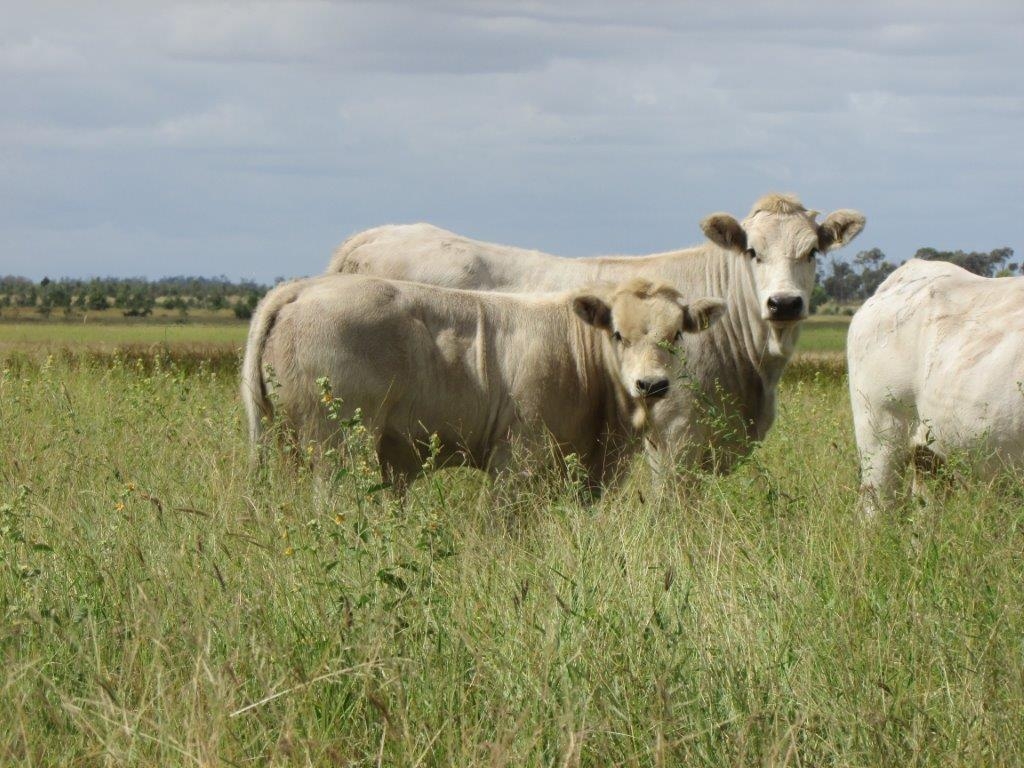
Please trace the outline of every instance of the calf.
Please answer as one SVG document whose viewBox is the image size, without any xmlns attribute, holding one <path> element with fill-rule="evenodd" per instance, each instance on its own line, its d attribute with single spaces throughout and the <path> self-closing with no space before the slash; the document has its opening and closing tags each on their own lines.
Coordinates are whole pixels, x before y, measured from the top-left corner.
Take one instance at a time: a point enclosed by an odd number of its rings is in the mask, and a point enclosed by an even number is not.
<svg viewBox="0 0 1024 768">
<path fill-rule="evenodd" d="M 672 344 L 713 324 L 725 312 L 725 301 L 709 297 L 686 302 L 675 289 L 642 280 L 562 294 L 518 295 L 458 290 L 357 275 L 330 275 L 283 284 L 270 292 L 257 308 L 251 323 L 243 369 L 242 393 L 253 443 L 260 441 L 264 417 L 271 416 L 276 402 L 284 421 L 301 441 L 333 442 L 337 430 L 322 403 L 316 379 L 326 376 L 346 418 L 359 411 L 376 448 L 384 478 L 400 488 L 421 472 L 432 439 L 440 463 L 461 463 L 497 474 L 508 465 L 514 443 L 537 448 L 550 436 L 563 454 L 577 454 L 593 487 L 607 484 L 637 445 L 649 404 L 666 397 L 671 389 Z"/>
</svg>

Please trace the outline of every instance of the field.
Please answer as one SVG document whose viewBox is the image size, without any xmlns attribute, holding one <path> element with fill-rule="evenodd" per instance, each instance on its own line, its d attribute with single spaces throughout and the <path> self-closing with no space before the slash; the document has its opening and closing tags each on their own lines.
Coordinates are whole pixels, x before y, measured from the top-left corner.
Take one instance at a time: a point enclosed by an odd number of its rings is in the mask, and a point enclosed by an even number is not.
<svg viewBox="0 0 1024 768">
<path fill-rule="evenodd" d="M 1018 765 L 1024 762 L 1024 496 L 1019 481 L 934 488 L 937 503 L 907 506 L 870 526 L 855 517 L 857 477 L 841 356 L 844 320 L 812 320 L 800 341 L 805 352 L 783 380 L 779 418 L 769 438 L 736 473 L 657 499 L 646 492 L 642 475 L 592 506 L 581 505 L 571 481 L 552 480 L 524 495 L 490 494 L 480 476 L 464 471 L 436 472 L 414 486 L 404 508 L 389 497 L 360 453 L 331 472 L 313 472 L 276 457 L 262 476 L 249 470 L 235 368 L 244 325 L 0 326 L 0 764 L 36 765 L 841 765 Z"/>
</svg>

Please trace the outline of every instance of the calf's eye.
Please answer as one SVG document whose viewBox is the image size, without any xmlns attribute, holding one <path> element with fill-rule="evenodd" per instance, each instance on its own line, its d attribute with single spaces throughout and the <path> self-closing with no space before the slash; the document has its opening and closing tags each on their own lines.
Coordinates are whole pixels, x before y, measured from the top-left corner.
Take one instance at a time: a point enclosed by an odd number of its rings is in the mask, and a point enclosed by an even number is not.
<svg viewBox="0 0 1024 768">
<path fill-rule="evenodd" d="M 675 334 L 673 340 L 674 344 L 680 341 L 682 337 L 682 330 L 678 330 Z"/>
<path fill-rule="evenodd" d="M 616 331 L 614 331 L 612 335 L 613 341 L 614 339 L 617 343 L 622 341 L 622 337 L 620 332 Z"/>
<path fill-rule="evenodd" d="M 757 259 L 757 254 L 754 248 L 748 248 L 745 252 L 748 257 L 752 259 Z"/>
<path fill-rule="evenodd" d="M 818 250 L 816 249 L 811 249 L 807 256 L 808 261 L 814 261 L 816 257 L 818 254 Z"/>
</svg>

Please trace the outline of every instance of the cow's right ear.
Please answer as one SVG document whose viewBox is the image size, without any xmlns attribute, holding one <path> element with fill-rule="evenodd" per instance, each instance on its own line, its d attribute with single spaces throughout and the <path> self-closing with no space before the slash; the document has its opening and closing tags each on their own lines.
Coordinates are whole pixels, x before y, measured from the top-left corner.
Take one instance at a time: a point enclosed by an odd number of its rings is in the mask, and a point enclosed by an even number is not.
<svg viewBox="0 0 1024 768">
<path fill-rule="evenodd" d="M 721 298 L 708 297 L 697 299 L 685 304 L 680 302 L 684 312 L 683 330 L 689 333 L 696 333 L 706 330 L 723 316 L 727 309 L 727 303 Z"/>
<path fill-rule="evenodd" d="M 717 245 L 725 249 L 740 253 L 746 251 L 747 247 L 746 233 L 734 217 L 727 213 L 714 213 L 702 220 L 700 225 L 703 232 L 707 238 Z"/>
<path fill-rule="evenodd" d="M 605 330 L 611 328 L 611 308 L 601 299 L 593 295 L 580 295 L 573 298 L 573 310 L 586 324 Z"/>
</svg>

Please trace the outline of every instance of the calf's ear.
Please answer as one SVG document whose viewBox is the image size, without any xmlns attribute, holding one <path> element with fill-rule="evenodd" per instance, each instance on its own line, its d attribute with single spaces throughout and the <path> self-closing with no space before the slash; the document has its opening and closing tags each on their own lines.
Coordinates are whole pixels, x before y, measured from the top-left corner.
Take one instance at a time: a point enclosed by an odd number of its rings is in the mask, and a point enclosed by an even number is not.
<svg viewBox="0 0 1024 768">
<path fill-rule="evenodd" d="M 823 253 L 844 246 L 854 239 L 863 229 L 866 223 L 866 217 L 858 211 L 847 209 L 841 209 L 830 214 L 821 223 L 818 230 L 819 248 Z"/>
<path fill-rule="evenodd" d="M 727 213 L 714 213 L 703 219 L 700 224 L 702 230 L 706 237 L 717 245 L 725 249 L 741 253 L 747 249 L 747 240 L 745 232 L 735 218 Z"/>
<path fill-rule="evenodd" d="M 705 330 L 718 321 L 726 312 L 727 304 L 723 299 L 708 297 L 694 300 L 688 303 L 680 302 L 684 313 L 683 331 L 690 333 L 697 333 Z"/>
<path fill-rule="evenodd" d="M 599 297 L 592 295 L 580 295 L 573 298 L 573 310 L 585 323 L 600 329 L 609 329 L 611 325 L 611 308 Z"/>
</svg>

